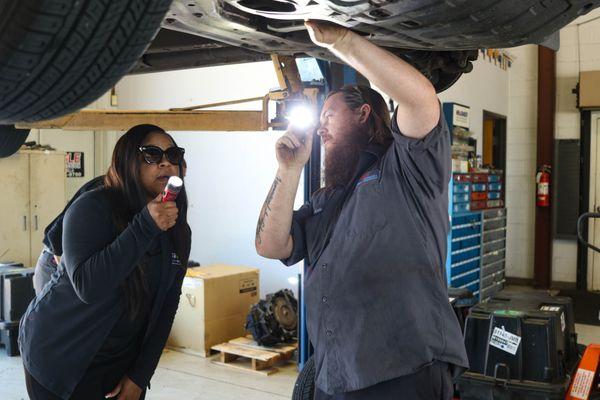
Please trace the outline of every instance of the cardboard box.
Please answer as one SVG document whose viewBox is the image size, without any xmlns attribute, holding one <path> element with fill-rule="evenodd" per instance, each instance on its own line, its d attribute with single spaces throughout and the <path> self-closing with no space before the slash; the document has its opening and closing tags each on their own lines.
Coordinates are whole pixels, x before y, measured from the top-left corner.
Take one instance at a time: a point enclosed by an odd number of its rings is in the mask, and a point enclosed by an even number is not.
<svg viewBox="0 0 600 400">
<path fill-rule="evenodd" d="M 584 108 L 600 108 L 600 71 L 589 71 L 580 73 L 580 84 L 579 107 Z"/>
<path fill-rule="evenodd" d="M 205 357 L 209 355 L 211 347 L 246 334 L 244 327 L 247 315 L 251 306 L 259 301 L 259 270 L 255 268 L 225 265 L 212 265 L 204 267 L 189 268 L 182 287 L 182 293 L 179 306 L 167 345 L 173 349 Z"/>
</svg>

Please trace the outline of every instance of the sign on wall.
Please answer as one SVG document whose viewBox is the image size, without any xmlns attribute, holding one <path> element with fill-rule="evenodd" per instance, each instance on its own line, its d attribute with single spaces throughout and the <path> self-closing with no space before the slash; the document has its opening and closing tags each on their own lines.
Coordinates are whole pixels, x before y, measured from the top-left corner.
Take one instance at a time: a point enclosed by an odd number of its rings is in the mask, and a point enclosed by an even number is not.
<svg viewBox="0 0 600 400">
<path fill-rule="evenodd" d="M 470 114 L 470 108 L 456 104 L 453 104 L 452 115 L 453 125 L 469 129 Z"/>
<path fill-rule="evenodd" d="M 66 152 L 66 178 L 79 178 L 84 176 L 84 152 Z"/>
</svg>

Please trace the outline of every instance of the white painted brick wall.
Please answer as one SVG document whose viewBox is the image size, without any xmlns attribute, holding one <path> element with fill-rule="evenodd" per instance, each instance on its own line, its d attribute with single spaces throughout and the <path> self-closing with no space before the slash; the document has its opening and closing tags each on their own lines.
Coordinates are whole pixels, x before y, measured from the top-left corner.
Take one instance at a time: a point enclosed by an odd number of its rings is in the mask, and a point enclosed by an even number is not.
<svg viewBox="0 0 600 400">
<path fill-rule="evenodd" d="M 596 11 L 564 28 L 560 32 L 561 46 L 557 54 L 557 83 L 555 133 L 555 139 L 580 139 L 580 113 L 576 106 L 576 96 L 571 92 L 578 82 L 580 71 L 593 70 L 600 70 L 600 20 L 594 18 L 600 17 L 600 9 Z M 577 254 L 577 245 L 575 240 L 553 240 L 552 275 L 553 281 L 570 282 L 576 282 Z M 585 21 L 589 22 L 577 25 Z"/>
<path fill-rule="evenodd" d="M 537 46 L 524 46 L 509 50 L 515 57 L 515 61 L 509 73 L 509 114 L 507 126 L 507 160 L 506 183 L 506 205 L 508 209 L 506 273 L 508 277 L 533 278 L 534 216 L 534 185 L 533 176 L 535 169 L 537 110 Z"/>
<path fill-rule="evenodd" d="M 507 275 L 512 277 L 533 278 L 533 265 L 535 201 L 535 187 L 537 107 L 537 49 L 534 45 L 510 49 L 515 56 L 515 61 L 509 73 L 509 113 L 507 133 L 507 182 L 506 203 L 509 211 L 507 249 Z M 578 139 L 580 135 L 580 115 L 576 105 L 576 98 L 572 91 L 579 79 L 579 71 L 600 70 L 600 18 L 600 9 L 595 11 L 560 30 L 561 47 L 557 54 L 557 83 L 555 129 L 555 139 Z M 576 243 L 572 240 L 555 240 L 553 246 L 553 281 L 576 282 Z"/>
<path fill-rule="evenodd" d="M 499 68 L 487 59 L 480 58 L 474 64 L 473 71 L 461 77 L 459 82 L 440 94 L 439 97 L 442 102 L 454 102 L 465 105 L 470 107 L 470 130 L 474 133 L 473 137 L 477 140 L 478 154 L 482 154 L 483 134 L 483 110 L 506 116 L 508 115 L 508 72 Z"/>
</svg>

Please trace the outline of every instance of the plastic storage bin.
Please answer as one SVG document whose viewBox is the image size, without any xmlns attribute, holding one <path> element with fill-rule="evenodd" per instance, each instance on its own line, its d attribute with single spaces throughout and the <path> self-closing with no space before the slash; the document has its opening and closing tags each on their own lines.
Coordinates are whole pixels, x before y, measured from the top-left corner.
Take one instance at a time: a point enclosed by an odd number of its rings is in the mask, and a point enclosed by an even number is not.
<svg viewBox="0 0 600 400">
<path fill-rule="evenodd" d="M 488 174 L 486 173 L 474 173 L 476 174 L 472 174 L 472 182 L 477 183 L 484 183 L 488 182 Z"/>
<path fill-rule="evenodd" d="M 469 202 L 469 194 L 467 193 L 461 193 L 459 194 L 454 194 L 453 197 L 453 202 L 456 203 L 460 203 Z"/>
<path fill-rule="evenodd" d="M 538 400 L 563 399 L 568 389 L 570 377 L 577 365 L 579 359 L 577 351 L 572 302 L 570 298 L 549 296 L 542 292 L 509 294 L 501 293 L 495 296 L 487 303 L 479 304 L 471 309 L 465 324 L 465 344 L 471 369 L 457 380 L 462 400 L 488 400 L 496 399 L 509 400 L 534 399 Z"/>
<path fill-rule="evenodd" d="M 487 200 L 488 194 L 487 192 L 474 192 L 472 193 L 471 194 L 471 200 L 476 201 Z"/>
<path fill-rule="evenodd" d="M 453 178 L 455 182 L 471 182 L 471 175 L 469 174 L 456 174 L 456 172 L 453 176 Z"/>
<path fill-rule="evenodd" d="M 459 203 L 453 205 L 453 212 L 456 213 L 462 213 L 470 211 L 470 204 L 468 203 Z"/>
<path fill-rule="evenodd" d="M 487 202 L 485 201 L 472 201 L 471 204 L 470 209 L 473 210 L 481 210 L 486 208 L 487 206 Z"/>
<path fill-rule="evenodd" d="M 453 193 L 457 194 L 460 193 L 469 193 L 469 188 L 470 184 L 468 183 L 455 183 L 453 186 Z"/>
<path fill-rule="evenodd" d="M 471 188 L 473 192 L 485 192 L 487 189 L 487 187 L 485 183 L 474 183 Z"/>
<path fill-rule="evenodd" d="M 489 183 L 489 185 L 488 186 L 490 191 L 501 191 L 502 189 L 502 184 L 500 183 Z"/>
</svg>

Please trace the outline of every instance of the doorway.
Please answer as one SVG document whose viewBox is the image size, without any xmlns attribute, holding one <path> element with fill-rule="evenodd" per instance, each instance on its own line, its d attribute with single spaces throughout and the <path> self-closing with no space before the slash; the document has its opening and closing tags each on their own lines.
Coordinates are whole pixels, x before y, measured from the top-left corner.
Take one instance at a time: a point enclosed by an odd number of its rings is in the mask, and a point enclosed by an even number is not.
<svg viewBox="0 0 600 400">
<path fill-rule="evenodd" d="M 506 127 L 507 129 L 506 117 L 501 115 L 483 110 L 483 125 L 482 162 L 483 166 L 489 166 L 499 170 L 505 171 L 506 163 Z"/>
</svg>

